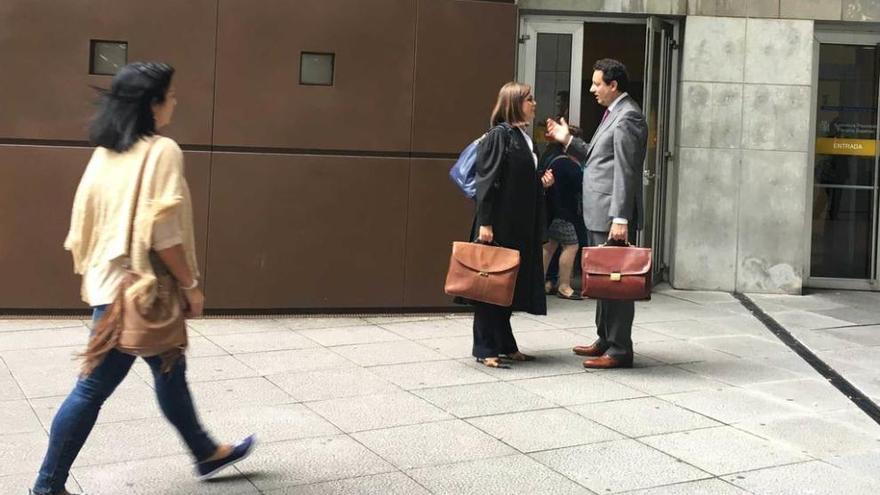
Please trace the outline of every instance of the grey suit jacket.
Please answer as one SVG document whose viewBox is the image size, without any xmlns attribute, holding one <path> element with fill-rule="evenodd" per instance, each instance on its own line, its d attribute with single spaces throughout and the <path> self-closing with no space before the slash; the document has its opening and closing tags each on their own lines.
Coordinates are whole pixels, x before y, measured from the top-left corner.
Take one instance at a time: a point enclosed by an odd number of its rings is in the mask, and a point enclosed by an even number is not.
<svg viewBox="0 0 880 495">
<path fill-rule="evenodd" d="M 574 137 L 567 152 L 585 164 L 583 183 L 583 214 L 586 227 L 591 231 L 608 232 L 613 218 L 625 218 L 633 227 L 641 228 L 643 215 L 642 194 L 642 173 L 647 147 L 647 123 L 637 103 L 628 95 L 620 100 L 596 131 L 590 143 Z"/>
</svg>

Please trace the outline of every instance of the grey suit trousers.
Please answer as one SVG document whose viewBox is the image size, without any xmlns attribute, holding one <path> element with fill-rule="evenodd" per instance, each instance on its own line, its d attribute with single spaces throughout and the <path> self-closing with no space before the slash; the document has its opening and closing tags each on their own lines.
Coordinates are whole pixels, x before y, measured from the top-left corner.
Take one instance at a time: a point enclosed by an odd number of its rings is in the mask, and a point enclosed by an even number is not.
<svg viewBox="0 0 880 495">
<path fill-rule="evenodd" d="M 597 339 L 594 343 L 597 347 L 604 350 L 606 355 L 626 361 L 631 361 L 633 357 L 633 346 L 631 337 L 634 314 L 634 301 L 597 300 L 596 313 Z M 589 231 L 592 246 L 597 246 L 604 243 L 608 240 L 608 232 Z"/>
</svg>

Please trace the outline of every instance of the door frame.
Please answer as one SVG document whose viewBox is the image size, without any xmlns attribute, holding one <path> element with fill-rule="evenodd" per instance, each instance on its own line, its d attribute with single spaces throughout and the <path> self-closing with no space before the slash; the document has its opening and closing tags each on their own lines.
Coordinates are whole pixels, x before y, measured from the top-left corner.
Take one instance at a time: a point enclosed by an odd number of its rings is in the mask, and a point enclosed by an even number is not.
<svg viewBox="0 0 880 495">
<path fill-rule="evenodd" d="M 820 44 L 835 44 L 873 46 L 880 46 L 880 32 L 825 30 L 817 28 L 814 33 L 813 48 L 813 67 L 809 126 L 810 134 L 808 154 L 808 169 L 805 196 L 803 249 L 804 257 L 804 287 L 851 290 L 880 290 L 880 257 L 878 251 L 878 231 L 880 231 L 880 203 L 878 183 L 880 179 L 880 148 L 875 155 L 875 164 L 872 238 L 871 253 L 872 261 L 871 265 L 872 273 L 871 278 L 863 279 L 854 279 L 811 276 L 812 260 L 813 192 L 815 186 L 816 134 L 818 97 Z M 878 112 L 878 130 L 880 130 L 880 110 Z M 880 96 L 880 83 L 876 90 Z"/>
<path fill-rule="evenodd" d="M 660 257 L 654 257 L 654 264 L 659 266 L 660 275 L 667 281 L 672 270 L 671 254 L 674 248 L 675 238 L 674 234 L 676 209 L 674 199 L 677 195 L 676 150 L 678 139 L 678 112 L 681 63 L 682 29 L 682 18 L 653 15 L 625 17 L 578 15 L 548 15 L 520 10 L 516 74 L 517 80 L 533 84 L 535 63 L 534 53 L 530 62 L 526 43 L 522 36 L 534 36 L 534 32 L 529 32 L 529 25 L 580 25 L 580 46 L 576 49 L 582 54 L 578 63 L 581 68 L 581 78 L 583 68 L 582 59 L 584 23 L 626 24 L 646 26 L 646 37 L 649 23 L 659 20 L 673 25 L 673 40 L 677 48 L 672 50 L 668 109 L 666 151 L 669 155 L 667 160 L 662 195 L 664 204 L 662 208 L 663 234 Z M 578 100 L 576 105 L 573 92 L 570 98 L 570 117 L 575 106 L 579 119 L 581 98 L 580 79 L 575 79 L 577 73 L 573 62 L 571 74 L 572 80 L 572 88 L 577 88 Z M 572 55 L 575 50 L 573 38 Z M 661 194 L 659 188 L 654 194 Z"/>
</svg>

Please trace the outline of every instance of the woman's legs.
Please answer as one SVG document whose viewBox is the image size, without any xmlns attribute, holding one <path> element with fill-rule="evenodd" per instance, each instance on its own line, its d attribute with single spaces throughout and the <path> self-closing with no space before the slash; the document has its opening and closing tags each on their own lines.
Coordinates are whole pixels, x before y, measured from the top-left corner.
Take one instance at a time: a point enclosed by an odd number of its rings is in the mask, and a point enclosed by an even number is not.
<svg viewBox="0 0 880 495">
<path fill-rule="evenodd" d="M 218 450 L 218 446 L 203 429 L 198 419 L 186 379 L 186 364 L 185 357 L 181 356 L 170 371 L 166 373 L 161 373 L 161 358 L 157 356 L 144 359 L 150 366 L 154 379 L 156 393 L 159 404 L 163 413 L 168 420 L 177 430 L 189 448 L 196 462 L 202 462 L 214 456 Z"/>
<path fill-rule="evenodd" d="M 543 245 L 543 272 L 546 279 L 548 269 L 552 259 L 559 245 L 557 241 L 552 239 Z M 545 281 L 545 293 L 550 293 L 552 289 L 552 281 Z"/>
<path fill-rule="evenodd" d="M 33 489 L 35 495 L 53 495 L 63 492 L 70 468 L 94 425 L 103 402 L 107 399 L 126 376 L 135 358 L 112 349 L 90 375 L 80 378 L 73 390 L 58 410 L 53 420 L 50 431 L 49 446 Z"/>
<path fill-rule="evenodd" d="M 570 296 L 573 292 L 571 285 L 571 280 L 573 269 L 574 260 L 578 250 L 578 244 L 572 244 L 570 245 L 564 245 L 559 260 L 559 280 L 558 289 L 559 293 L 566 296 Z"/>
<path fill-rule="evenodd" d="M 494 328 L 496 324 L 495 310 L 498 306 L 486 303 L 482 303 L 476 302 L 474 306 L 473 337 L 473 347 L 472 354 L 476 359 L 497 358 L 499 353 Z"/>
</svg>

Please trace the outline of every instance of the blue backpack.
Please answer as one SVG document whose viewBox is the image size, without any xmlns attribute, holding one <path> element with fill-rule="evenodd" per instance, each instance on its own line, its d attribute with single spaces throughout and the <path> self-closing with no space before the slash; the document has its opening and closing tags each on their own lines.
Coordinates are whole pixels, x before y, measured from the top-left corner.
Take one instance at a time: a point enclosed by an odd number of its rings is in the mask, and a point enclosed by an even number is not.
<svg viewBox="0 0 880 495">
<path fill-rule="evenodd" d="M 468 145 L 461 153 L 455 164 L 451 168 L 449 174 L 450 178 L 469 199 L 474 199 L 476 195 L 476 183 L 475 185 L 476 168 L 475 164 L 479 145 L 488 133 L 486 133 Z M 506 124 L 498 124 L 502 127 Z"/>
</svg>

